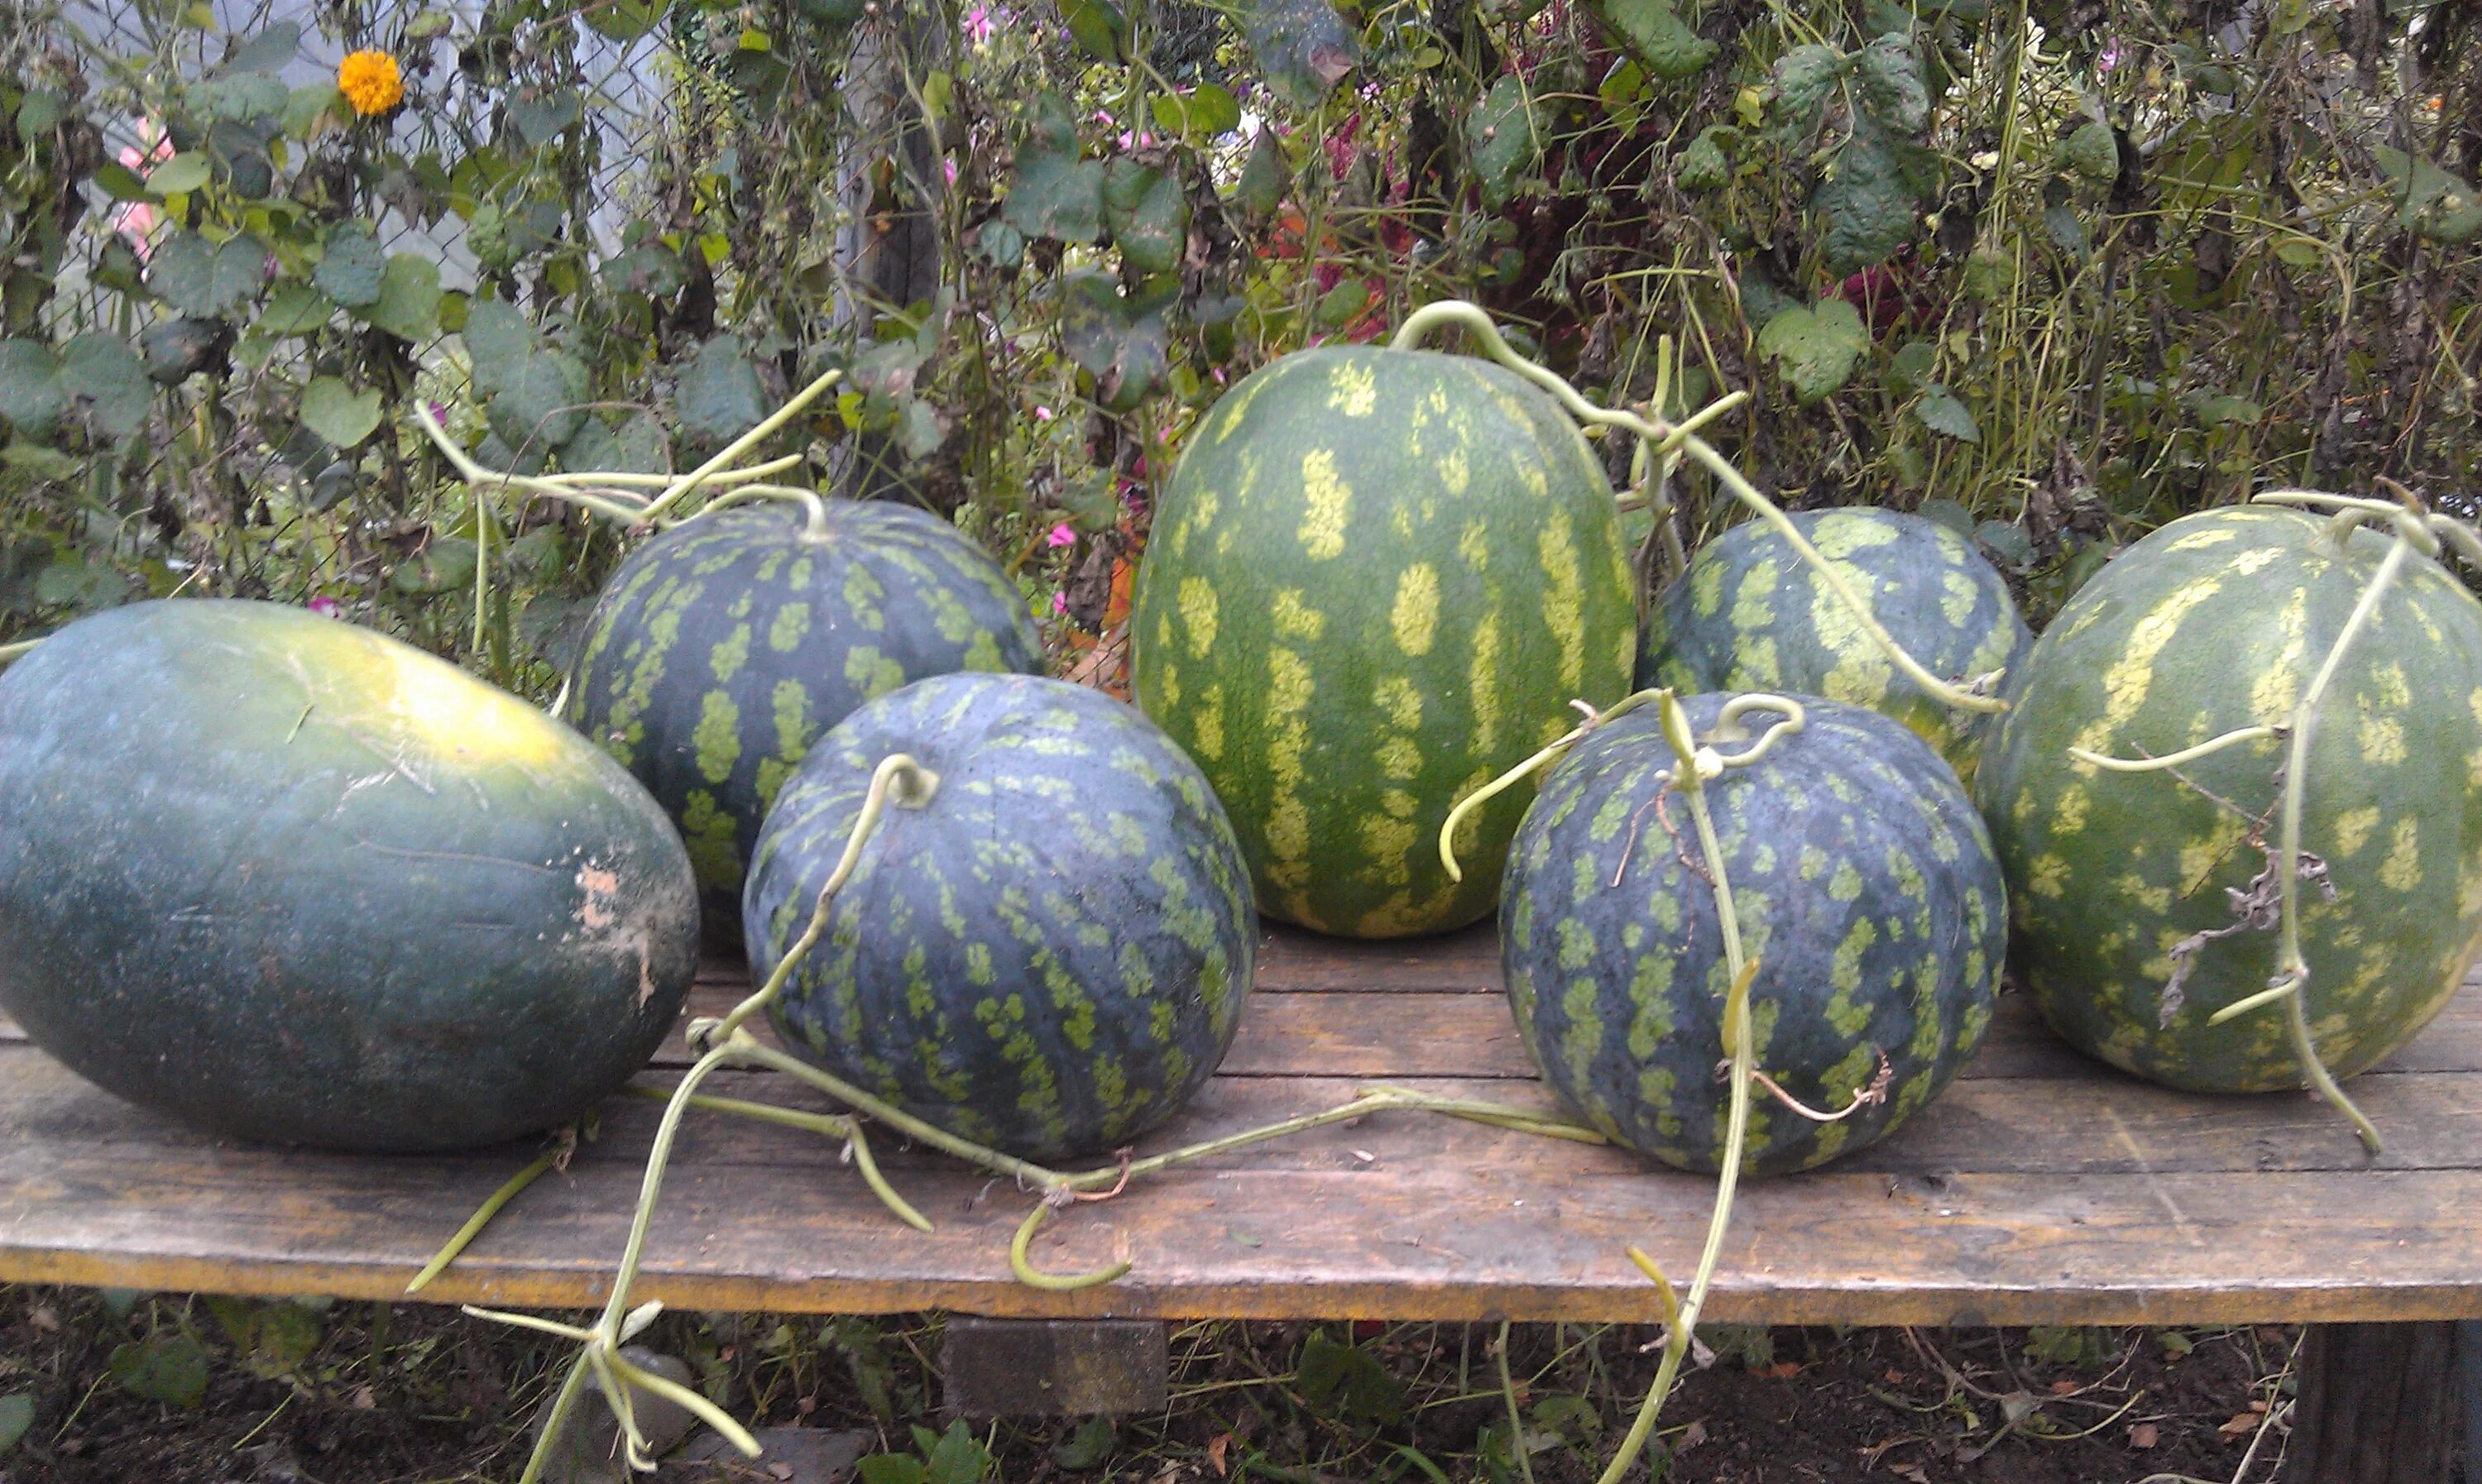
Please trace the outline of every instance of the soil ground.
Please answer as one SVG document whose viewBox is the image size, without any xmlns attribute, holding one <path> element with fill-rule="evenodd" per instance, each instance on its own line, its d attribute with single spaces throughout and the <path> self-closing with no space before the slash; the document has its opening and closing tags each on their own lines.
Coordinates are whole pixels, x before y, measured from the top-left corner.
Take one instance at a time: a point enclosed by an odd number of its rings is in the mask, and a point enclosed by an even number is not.
<svg viewBox="0 0 2482 1484">
<path fill-rule="evenodd" d="M 559 1342 L 428 1306 L 276 1304 L 0 1285 L 0 1441 L 13 1396 L 32 1399 L 32 1424 L 0 1457 L 0 1484 L 507 1484 L 522 1468 L 529 1421 L 558 1371 Z M 1714 1363 L 1691 1375 L 1663 1417 L 1661 1446 L 1634 1475 L 1683 1484 L 1767 1484 L 1878 1479 L 1914 1484 L 2273 1480 L 2283 1453 L 2295 1330 L 2258 1327 L 2204 1330 L 1709 1330 Z M 1592 1481 L 1652 1374 L 1651 1333 L 1627 1327 L 1514 1326 L 1503 1389 L 1492 1325 L 1193 1325 L 1174 1335 L 1173 1403 L 1162 1413 L 1118 1420 L 985 1424 L 972 1435 L 993 1457 L 989 1476 L 1011 1482 L 1127 1480 L 1149 1484 L 1254 1477 L 1288 1484 L 1518 1481 L 1509 1409 L 1521 1414 L 1534 1484 Z M 873 1430 L 886 1451 L 925 1457 L 916 1425 L 940 1430 L 937 1320 L 681 1314 L 663 1317 L 646 1341 L 686 1359 L 708 1391 L 747 1422 Z"/>
</svg>

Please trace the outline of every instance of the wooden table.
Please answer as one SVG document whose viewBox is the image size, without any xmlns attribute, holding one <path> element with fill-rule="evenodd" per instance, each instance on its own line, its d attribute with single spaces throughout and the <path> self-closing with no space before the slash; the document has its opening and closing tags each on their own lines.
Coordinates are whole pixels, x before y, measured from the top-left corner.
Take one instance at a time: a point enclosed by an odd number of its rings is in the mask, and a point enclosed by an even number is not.
<svg viewBox="0 0 2482 1484">
<path fill-rule="evenodd" d="M 2482 997 L 2467 994 L 2405 1051 L 2353 1085 L 2390 1144 L 2370 1161 L 2343 1119 L 2302 1096 L 2210 1098 L 2174 1094 L 2112 1073 L 2056 1044 L 2013 995 L 1965 1077 L 1890 1140 L 1809 1176 L 1745 1184 L 1707 1313 L 1714 1321 L 1885 1325 L 2318 1323 L 2300 1416 L 2313 1434 L 2323 1408 L 2359 1426 L 2405 1398 L 2331 1396 L 2405 1367 L 2372 1364 L 2444 1333 L 2403 1323 L 2482 1317 Z M 1391 1113 L 1270 1144 L 1143 1182 L 1122 1199 L 1063 1212 L 1035 1244 L 1041 1266 L 1080 1272 L 1125 1254 L 1135 1269 L 1110 1287 L 1051 1294 L 1012 1281 L 1005 1249 L 1028 1199 L 1006 1183 L 876 1141 L 890 1178 L 939 1229 L 924 1236 L 898 1226 L 821 1138 L 711 1114 L 690 1119 L 655 1222 L 639 1296 L 700 1309 L 887 1312 L 935 1308 L 993 1316 L 1654 1320 L 1657 1302 L 1622 1252 L 1637 1242 L 1685 1283 L 1709 1211 L 1711 1181 L 1652 1169 L 1624 1152 L 1550 1141 L 1427 1115 Z M 519 1146 L 451 1157 L 351 1157 L 250 1147 L 192 1133 L 88 1087 L 0 1022 L 0 1281 L 388 1299 L 487 1194 L 537 1152 Z M 1421 942 L 1359 945 L 1273 931 L 1241 1031 L 1222 1072 L 1157 1148 L 1336 1104 L 1379 1080 L 1550 1109 L 1509 1020 L 1490 930 Z M 604 1108 L 601 1138 L 520 1199 L 424 1298 L 510 1307 L 598 1304 L 621 1245 L 656 1105 L 621 1097 Z M 720 1073 L 710 1091 L 815 1108 L 826 1104 L 779 1073 Z M 743 991 L 737 965 L 703 975 L 693 1013 L 717 1014 Z M 676 1038 L 643 1080 L 664 1086 L 685 1059 Z"/>
</svg>

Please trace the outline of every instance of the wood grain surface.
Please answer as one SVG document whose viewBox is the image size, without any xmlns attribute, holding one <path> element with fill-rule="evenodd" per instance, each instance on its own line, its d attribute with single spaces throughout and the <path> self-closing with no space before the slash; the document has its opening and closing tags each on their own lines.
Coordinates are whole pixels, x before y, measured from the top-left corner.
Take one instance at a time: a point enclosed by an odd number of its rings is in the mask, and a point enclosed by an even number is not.
<svg viewBox="0 0 2482 1484">
<path fill-rule="evenodd" d="M 1718 1321 L 1790 1323 L 2169 1323 L 2411 1320 L 2482 1315 L 2482 1003 L 2469 992 L 2397 1058 L 2353 1084 L 2390 1147 L 2371 1162 L 2341 1119 L 2303 1096 L 2203 1099 L 2123 1077 L 2064 1048 L 2013 998 L 1964 1078 L 1892 1139 L 1813 1175 L 1745 1185 L 1708 1314 Z M 655 1221 L 641 1295 L 697 1308 L 889 1312 L 934 1307 L 992 1315 L 1650 1320 L 1655 1299 L 1622 1254 L 1634 1241 L 1685 1282 L 1706 1221 L 1712 1182 L 1653 1168 L 1624 1152 L 1548 1141 L 1427 1115 L 1391 1112 L 1253 1149 L 1143 1182 L 1122 1198 L 1067 1211 L 1035 1243 L 1039 1264 L 1071 1272 L 1128 1256 L 1134 1271 L 1110 1287 L 1055 1295 L 1012 1281 L 1005 1247 L 1029 1200 L 1010 1183 L 876 1139 L 889 1177 L 939 1229 L 927 1236 L 901 1228 L 870 1198 L 831 1141 L 714 1114 L 690 1118 Z M 0 1280 L 387 1299 L 489 1191 L 537 1153 L 530 1144 L 446 1157 L 340 1156 L 221 1141 L 136 1110 L 76 1078 L 0 1020 Z M 1388 1081 L 1551 1111 L 1506 1013 L 1492 939 L 1486 928 L 1429 942 L 1357 944 L 1274 932 L 1232 1054 L 1192 1109 L 1147 1147 L 1163 1148 L 1343 1102 L 1364 1082 Z M 603 1108 L 600 1137 L 515 1204 L 425 1299 L 541 1308 L 596 1303 L 621 1245 L 657 1103 L 620 1096 Z M 756 1071 L 720 1073 L 715 1093 L 825 1109 L 792 1078 Z M 739 966 L 710 965 L 692 1013 L 716 1013 L 744 991 Z M 666 1087 L 683 1062 L 676 1036 L 640 1082 Z"/>
</svg>

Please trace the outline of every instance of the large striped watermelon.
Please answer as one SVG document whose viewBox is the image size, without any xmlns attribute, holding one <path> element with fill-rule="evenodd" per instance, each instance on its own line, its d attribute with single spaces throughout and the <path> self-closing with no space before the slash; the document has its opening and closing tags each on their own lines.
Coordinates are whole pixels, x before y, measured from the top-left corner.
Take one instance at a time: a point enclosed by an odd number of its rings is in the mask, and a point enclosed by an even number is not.
<svg viewBox="0 0 2482 1484">
<path fill-rule="evenodd" d="M 990 559 L 951 525 L 921 510 L 888 502 L 829 501 L 819 522 L 787 506 L 738 507 L 688 521 L 633 551 L 600 596 L 570 685 L 565 717 L 633 771 L 678 822 L 700 875 L 710 939 L 727 943 L 737 932 L 744 869 L 767 808 L 817 736 L 862 702 L 923 676 L 964 670 L 1040 672 L 1043 650 L 1023 600 Z"/>
<path fill-rule="evenodd" d="M 1988 1028 L 2006 942 L 2005 890 L 1983 824 L 1948 767 L 1918 738 L 1875 711 L 1809 699 L 1806 725 L 1752 765 L 1729 769 L 1705 784 L 1748 955 L 1759 965 L 1750 997 L 1757 1068 L 1812 1109 L 1838 1112 L 1887 1073 L 1886 1098 L 1835 1123 L 1811 1123 L 1761 1094 L 1754 1104 L 1745 1169 L 1763 1174 L 1809 1168 L 1881 1138 L 1952 1081 Z M 1652 706 L 1597 727 L 1549 770 L 1510 856 L 1501 912 L 1503 966 L 1517 1024 L 1547 1081 L 1596 1128 L 1677 1167 L 1712 1172 L 1720 1166 L 1729 1100 L 1719 1019 L 1729 979 L 1711 883 L 1686 862 L 1701 851 L 1685 800 L 1665 782 L 1677 763 Z M 1681 701 L 1699 742 L 1734 752 L 1781 713 L 1754 711 L 1732 736 L 1717 734 L 1725 696 L 1704 694 Z"/>
<path fill-rule="evenodd" d="M 673 826 L 634 779 L 553 718 L 432 656 L 369 630 L 269 602 L 191 600 L 125 606 L 65 627 L 0 676 L 0 1003 L 40 1045 L 79 1073 L 131 1100 L 218 1130 L 269 1141 L 374 1152 L 436 1150 L 508 1140 L 577 1117 L 639 1069 L 676 1018 L 697 963 L 697 898 L 690 866 Z"/>
<path fill-rule="evenodd" d="M 2073 1044 L 2115 1065 L 2182 1088 L 2243 1092 L 2303 1085 L 2282 1010 L 2256 1011 L 2209 1027 L 2213 1011 L 2268 987 L 2277 944 L 2271 926 L 2197 940 L 2236 926 L 2235 903 L 2269 867 L 2284 744 L 2273 738 L 2231 747 L 2166 773 L 2109 773 L 2069 756 L 2072 745 L 2105 756 L 2165 755 L 2246 726 L 2285 724 L 2393 538 L 2363 529 L 2339 548 L 2319 517 L 2265 506 L 2199 513 L 2166 525 L 2112 562 L 2065 607 L 2032 651 L 1984 755 L 1977 790 L 2010 880 L 2018 970 L 2049 1021 Z M 2300 889 L 2302 939 L 2311 974 L 2305 1007 L 2320 1057 L 2337 1076 L 2370 1066 L 2414 1036 L 2452 994 L 2482 940 L 2482 606 L 2438 563 L 2416 557 L 2351 649 L 2325 698 L 2306 775 L 2302 848 L 2322 861 L 2333 899 L 2310 884 Z M 2178 945 L 2195 939 L 2177 1013 L 2163 1015 Z"/>
<path fill-rule="evenodd" d="M 1903 722 L 1929 741 L 1968 780 L 1988 721 L 1983 714 L 1953 711 L 1902 675 L 1843 601 L 1767 522 L 1751 519 L 1708 542 L 1648 614 L 1636 683 L 1693 691 L 1756 689 L 1813 694 L 1871 708 Z M 1940 522 L 1892 510 L 1851 508 L 1792 514 L 1787 518 L 1836 570 L 1902 647 L 1935 676 L 1963 682 L 2017 666 L 2033 641 L 2002 576 L 1967 540 Z"/>
<path fill-rule="evenodd" d="M 1438 863 L 1437 837 L 1453 804 L 1573 725 L 1572 698 L 1606 706 L 1627 694 L 1636 625 L 1631 579 L 1607 481 L 1574 427 L 1546 393 L 1492 363 L 1421 351 L 1325 346 L 1285 356 L 1240 382 L 1195 429 L 1162 499 L 1139 579 L 1132 626 L 1135 698 L 1201 766 L 1231 815 L 1266 912 L 1318 930 L 1374 938 L 1447 930 L 1488 914 L 1525 793 L 1515 789 L 1479 812 L 1459 844 L 1471 868 L 1460 886 Z"/>
<path fill-rule="evenodd" d="M 830 932 L 791 976 L 774 1013 L 787 1045 L 938 1127 L 1037 1160 L 1120 1146 L 1171 1117 L 1222 1060 L 1251 982 L 1256 930 L 1244 863 L 1225 815 L 1198 769 L 1137 711 L 1092 689 L 1036 677 L 960 675 L 930 678 L 862 706 L 817 745 L 766 821 L 746 895 L 746 926 L 754 975 L 765 977 L 810 920 L 816 896 L 842 854 L 876 766 L 890 754 L 908 754 L 939 776 L 927 806 L 887 809 L 834 907 Z"/>
</svg>

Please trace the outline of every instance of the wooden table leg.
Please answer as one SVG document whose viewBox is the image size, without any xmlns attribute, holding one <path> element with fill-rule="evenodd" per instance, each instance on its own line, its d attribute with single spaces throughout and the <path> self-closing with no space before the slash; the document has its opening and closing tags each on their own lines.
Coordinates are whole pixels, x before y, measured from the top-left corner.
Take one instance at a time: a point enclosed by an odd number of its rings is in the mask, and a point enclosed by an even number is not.
<svg viewBox="0 0 2482 1484">
<path fill-rule="evenodd" d="M 2455 1361 L 2457 1326 L 2452 1322 L 2310 1325 L 2307 1329 L 2300 1354 L 2297 1395 L 2284 1474 L 2284 1484 L 2446 1484 L 2461 1408 Z"/>
<path fill-rule="evenodd" d="M 1124 1416 L 1162 1409 L 1168 1397 L 1168 1326 L 1151 1320 L 1003 1320 L 952 1314 L 946 1324 L 945 1362 L 948 1409 L 967 1418 L 1029 1416 Z"/>
</svg>

